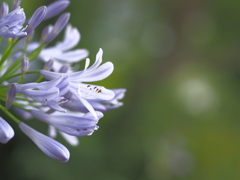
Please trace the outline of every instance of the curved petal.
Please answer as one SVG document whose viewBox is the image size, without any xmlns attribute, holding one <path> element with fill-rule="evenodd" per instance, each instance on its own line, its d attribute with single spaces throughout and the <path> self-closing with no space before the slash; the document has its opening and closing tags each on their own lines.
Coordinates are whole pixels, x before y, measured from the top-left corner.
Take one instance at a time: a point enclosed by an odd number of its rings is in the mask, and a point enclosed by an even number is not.
<svg viewBox="0 0 240 180">
<path fill-rule="evenodd" d="M 61 50 L 64 51 L 68 50 L 74 47 L 79 43 L 80 39 L 80 34 L 77 28 L 74 28 L 69 24 L 66 28 L 63 42 L 59 42 L 56 46 L 56 48 Z"/>
<path fill-rule="evenodd" d="M 97 118 L 96 111 L 95 111 L 90 103 L 79 95 L 78 93 L 73 90 L 70 90 L 71 93 L 85 106 L 89 111 L 89 112 L 93 113 L 92 114 L 95 118 L 96 120 Z"/>
<path fill-rule="evenodd" d="M 102 62 L 102 60 L 103 50 L 100 48 L 96 56 L 96 59 L 94 63 L 88 70 L 96 69 Z"/>
<path fill-rule="evenodd" d="M 65 140 L 71 145 L 73 146 L 77 146 L 79 143 L 79 141 L 77 137 L 71 135 L 61 132 L 60 133 Z"/>
<path fill-rule="evenodd" d="M 35 130 L 29 126 L 22 122 L 18 123 L 19 127 L 25 135 L 27 135 L 46 155 L 52 158 L 62 162 L 66 162 L 69 160 L 70 154 L 67 148 L 60 143 L 53 139 Z"/>
<path fill-rule="evenodd" d="M 77 62 L 84 59 L 88 56 L 88 51 L 84 49 L 75 49 L 77 50 L 67 51 L 69 52 L 64 52 L 60 54 L 53 55 L 52 57 L 58 60 L 63 61 L 68 63 L 72 63 Z"/>
<path fill-rule="evenodd" d="M 0 142 L 5 144 L 6 143 L 11 139 L 13 138 L 14 134 L 14 132 L 11 126 L 1 117 L 0 118 Z"/>
<path fill-rule="evenodd" d="M 81 96 L 87 99 L 94 99 L 109 100 L 113 99 L 115 95 L 113 91 L 107 89 L 102 86 L 93 85 L 81 84 L 80 85 Z"/>
<path fill-rule="evenodd" d="M 114 68 L 113 64 L 111 62 L 107 62 L 105 63 L 98 68 L 92 71 L 88 72 L 88 68 L 85 74 L 84 72 L 81 76 L 81 79 L 79 79 L 83 82 L 90 82 L 102 80 L 109 76 L 112 72 L 113 72 Z"/>
</svg>

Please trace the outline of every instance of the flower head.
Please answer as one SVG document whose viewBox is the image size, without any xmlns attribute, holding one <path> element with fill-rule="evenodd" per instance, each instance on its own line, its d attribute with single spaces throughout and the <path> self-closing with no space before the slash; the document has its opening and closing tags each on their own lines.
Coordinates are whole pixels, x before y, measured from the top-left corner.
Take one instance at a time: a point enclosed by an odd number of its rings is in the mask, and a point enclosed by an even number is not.
<svg viewBox="0 0 240 180">
<path fill-rule="evenodd" d="M 84 82 L 89 82 L 101 80 L 107 77 L 112 73 L 113 69 L 113 65 L 111 62 L 107 62 L 103 64 L 100 66 L 100 65 L 102 61 L 102 53 L 103 55 L 102 49 L 100 49 L 96 57 L 96 61 L 95 62 L 92 66 L 88 68 L 89 63 L 89 59 L 86 60 L 85 69 L 81 71 L 77 72 L 69 73 L 60 73 L 43 70 L 40 71 L 41 75 L 45 77 L 46 79 L 53 80 L 62 76 L 68 78 L 69 86 L 69 93 L 77 98 L 94 116 L 97 120 L 97 117 L 95 111 L 91 105 L 88 101 L 90 99 L 110 100 L 110 99 L 114 98 L 114 94 L 113 91 L 107 89 L 101 86 L 85 84 L 81 83 Z"/>
<path fill-rule="evenodd" d="M 25 33 L 25 28 L 23 28 L 23 23 L 24 25 L 25 19 L 26 19 L 25 14 L 22 8 L 18 7 L 8 14 L 5 15 L 0 18 L 0 36 L 7 37 L 22 37 L 27 35 L 26 31 Z"/>
<path fill-rule="evenodd" d="M 95 61 L 90 67 L 90 59 L 87 58 L 88 54 L 88 50 L 76 48 L 81 38 L 80 33 L 78 29 L 69 25 L 65 27 L 68 23 L 70 16 L 68 12 L 61 14 L 54 25 L 49 24 L 43 29 L 38 41 L 33 41 L 39 33 L 36 27 L 43 21 L 59 14 L 70 4 L 69 0 L 57 0 L 46 6 L 39 7 L 27 21 L 23 10 L 20 6 L 21 0 L 13 0 L 12 9 L 9 13 L 9 7 L 7 3 L 3 2 L 0 6 L 0 44 L 2 48 L 0 48 L 0 114 L 5 113 L 9 118 L 6 120 L 12 120 L 16 122 L 21 130 L 25 134 L 48 156 L 52 158 L 64 162 L 68 162 L 70 155 L 68 149 L 54 139 L 58 132 L 70 145 L 75 146 L 79 144 L 79 137 L 92 135 L 99 127 L 98 123 L 104 112 L 120 107 L 123 103 L 119 101 L 122 99 L 126 90 L 124 89 L 108 89 L 103 86 L 95 85 L 95 81 L 99 81 L 108 77 L 113 71 L 114 67 L 112 62 L 107 62 L 102 64 L 102 58 L 103 52 L 100 48 L 98 52 Z M 14 132 L 12 128 L 4 119 L 0 117 L 0 143 L 6 143 L 14 136 Z M 33 121 L 37 119 L 49 127 L 49 137 L 35 130 L 23 122 L 24 120 Z M 50 47 L 49 45 L 60 33 L 65 28 L 65 32 L 63 40 Z M 86 58 L 85 67 L 81 70 L 77 70 L 80 64 L 78 62 Z M 20 115 L 15 117 L 14 111 Z"/>
</svg>

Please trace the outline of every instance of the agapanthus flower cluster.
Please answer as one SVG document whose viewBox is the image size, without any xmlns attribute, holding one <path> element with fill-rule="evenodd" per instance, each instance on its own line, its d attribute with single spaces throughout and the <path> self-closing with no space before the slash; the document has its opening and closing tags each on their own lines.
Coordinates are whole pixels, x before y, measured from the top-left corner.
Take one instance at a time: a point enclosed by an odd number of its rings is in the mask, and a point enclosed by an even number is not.
<svg viewBox="0 0 240 180">
<path fill-rule="evenodd" d="M 114 67 L 111 62 L 102 63 L 103 49 L 98 50 L 94 64 L 89 62 L 87 49 L 75 49 L 80 40 L 80 35 L 79 30 L 69 24 L 70 13 L 62 13 L 70 2 L 67 0 L 58 0 L 47 6 L 41 6 L 33 13 L 31 17 L 25 17 L 24 9 L 20 7 L 21 0 L 13 0 L 11 7 L 4 1 L 0 7 L 0 40 L 1 44 L 0 63 L 0 143 L 7 143 L 14 135 L 14 130 L 7 121 L 12 120 L 17 123 L 21 131 L 33 141 L 45 154 L 54 159 L 64 162 L 69 161 L 70 153 L 66 147 L 54 139 L 59 134 L 72 146 L 78 145 L 79 141 L 78 137 L 92 135 L 94 131 L 99 128 L 98 121 L 103 117 L 103 113 L 109 110 L 115 109 L 122 106 L 122 102 L 118 102 L 124 97 L 125 89 L 108 89 L 102 86 L 97 85 L 93 82 L 102 80 L 108 77 L 113 71 Z M 48 129 L 45 133 L 37 132 L 37 127 L 31 128 L 26 120 L 34 121 L 38 120 L 46 124 Z M 44 21 L 47 22 L 54 16 L 59 16 L 53 25 L 51 24 L 42 29 L 38 29 L 38 25 Z M 63 40 L 50 47 L 49 45 L 64 29 L 65 31 Z M 76 71 L 76 66 L 78 62 L 84 60 L 85 64 L 84 68 Z M 41 31 L 41 36 L 38 41 L 33 32 L 37 30 Z"/>
</svg>

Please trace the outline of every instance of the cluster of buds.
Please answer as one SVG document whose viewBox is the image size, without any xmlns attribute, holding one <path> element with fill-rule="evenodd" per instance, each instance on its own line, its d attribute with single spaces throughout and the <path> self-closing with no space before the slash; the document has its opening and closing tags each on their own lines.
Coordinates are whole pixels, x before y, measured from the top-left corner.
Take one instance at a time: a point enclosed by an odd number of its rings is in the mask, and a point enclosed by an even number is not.
<svg viewBox="0 0 240 180">
<path fill-rule="evenodd" d="M 124 97 L 125 89 L 107 89 L 102 86 L 94 85 L 89 83 L 102 80 L 108 77 L 113 71 L 114 67 L 111 62 L 102 63 L 103 50 L 99 49 L 94 63 L 90 66 L 90 59 L 87 58 L 89 52 L 85 49 L 72 49 L 80 42 L 80 35 L 79 31 L 68 23 L 70 17 L 70 13 L 63 13 L 59 15 L 70 3 L 68 0 L 60 0 L 54 2 L 47 6 L 39 7 L 27 21 L 24 11 L 20 6 L 21 0 L 14 0 L 10 13 L 8 4 L 3 2 L 0 7 L 0 42 L 4 50 L 0 54 L 0 143 L 7 143 L 14 135 L 14 130 L 3 117 L 2 114 L 17 123 L 22 132 L 32 140 L 45 154 L 54 159 L 64 162 L 69 160 L 70 154 L 67 148 L 54 139 L 58 133 L 70 144 L 74 146 L 78 145 L 78 137 L 92 135 L 94 131 L 100 127 L 97 124 L 105 111 L 115 109 L 122 106 L 122 102 L 118 102 Z M 40 23 L 58 15 L 59 17 L 54 25 L 49 25 L 42 30 L 42 34 L 39 41 L 33 41 L 34 37 L 34 32 Z M 41 133 L 31 127 L 23 120 L 27 119 L 36 120 L 40 120 L 48 125 L 48 130 L 47 135 Z M 48 44 L 54 40 L 64 28 L 65 30 L 64 38 L 54 46 L 49 47 Z M 86 58 L 84 70 L 75 71 L 74 64 Z M 13 110 L 21 116 L 12 115 Z M 26 78 L 27 76 L 35 74 L 35 76 Z M 39 64 L 43 65 L 39 68 Z"/>
</svg>

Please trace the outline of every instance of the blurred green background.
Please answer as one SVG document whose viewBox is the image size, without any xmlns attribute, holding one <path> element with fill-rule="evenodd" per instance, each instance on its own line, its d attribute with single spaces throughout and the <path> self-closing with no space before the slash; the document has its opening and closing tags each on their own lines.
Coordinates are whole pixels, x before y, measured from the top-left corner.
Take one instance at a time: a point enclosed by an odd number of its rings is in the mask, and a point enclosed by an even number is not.
<svg viewBox="0 0 240 180">
<path fill-rule="evenodd" d="M 71 11 L 70 23 L 80 30 L 82 37 L 78 48 L 87 48 L 90 52 L 89 58 L 93 61 L 99 48 L 103 48 L 104 53 L 103 60 L 113 62 L 115 66 L 115 71 L 110 77 L 100 83 L 108 88 L 127 88 L 127 92 L 123 101 L 125 105 L 116 110 L 105 113 L 105 117 L 101 119 L 99 123 L 100 129 L 91 136 L 80 138 L 80 146 L 71 148 L 61 137 L 57 139 L 69 148 L 71 155 L 69 163 L 60 163 L 46 156 L 25 136 L 18 129 L 16 125 L 12 124 L 16 132 L 15 137 L 6 145 L 0 144 L 0 179 L 49 180 L 55 179 L 62 180 L 153 180 L 240 180 L 240 50 L 240 1 L 234 0 L 211 0 L 207 1 L 171 0 L 81 0 L 72 2 L 66 11 Z M 23 0 L 21 5 L 25 10 L 28 18 L 39 5 L 46 5 L 54 1 Z M 55 18 L 44 23 L 54 23 Z"/>
</svg>

